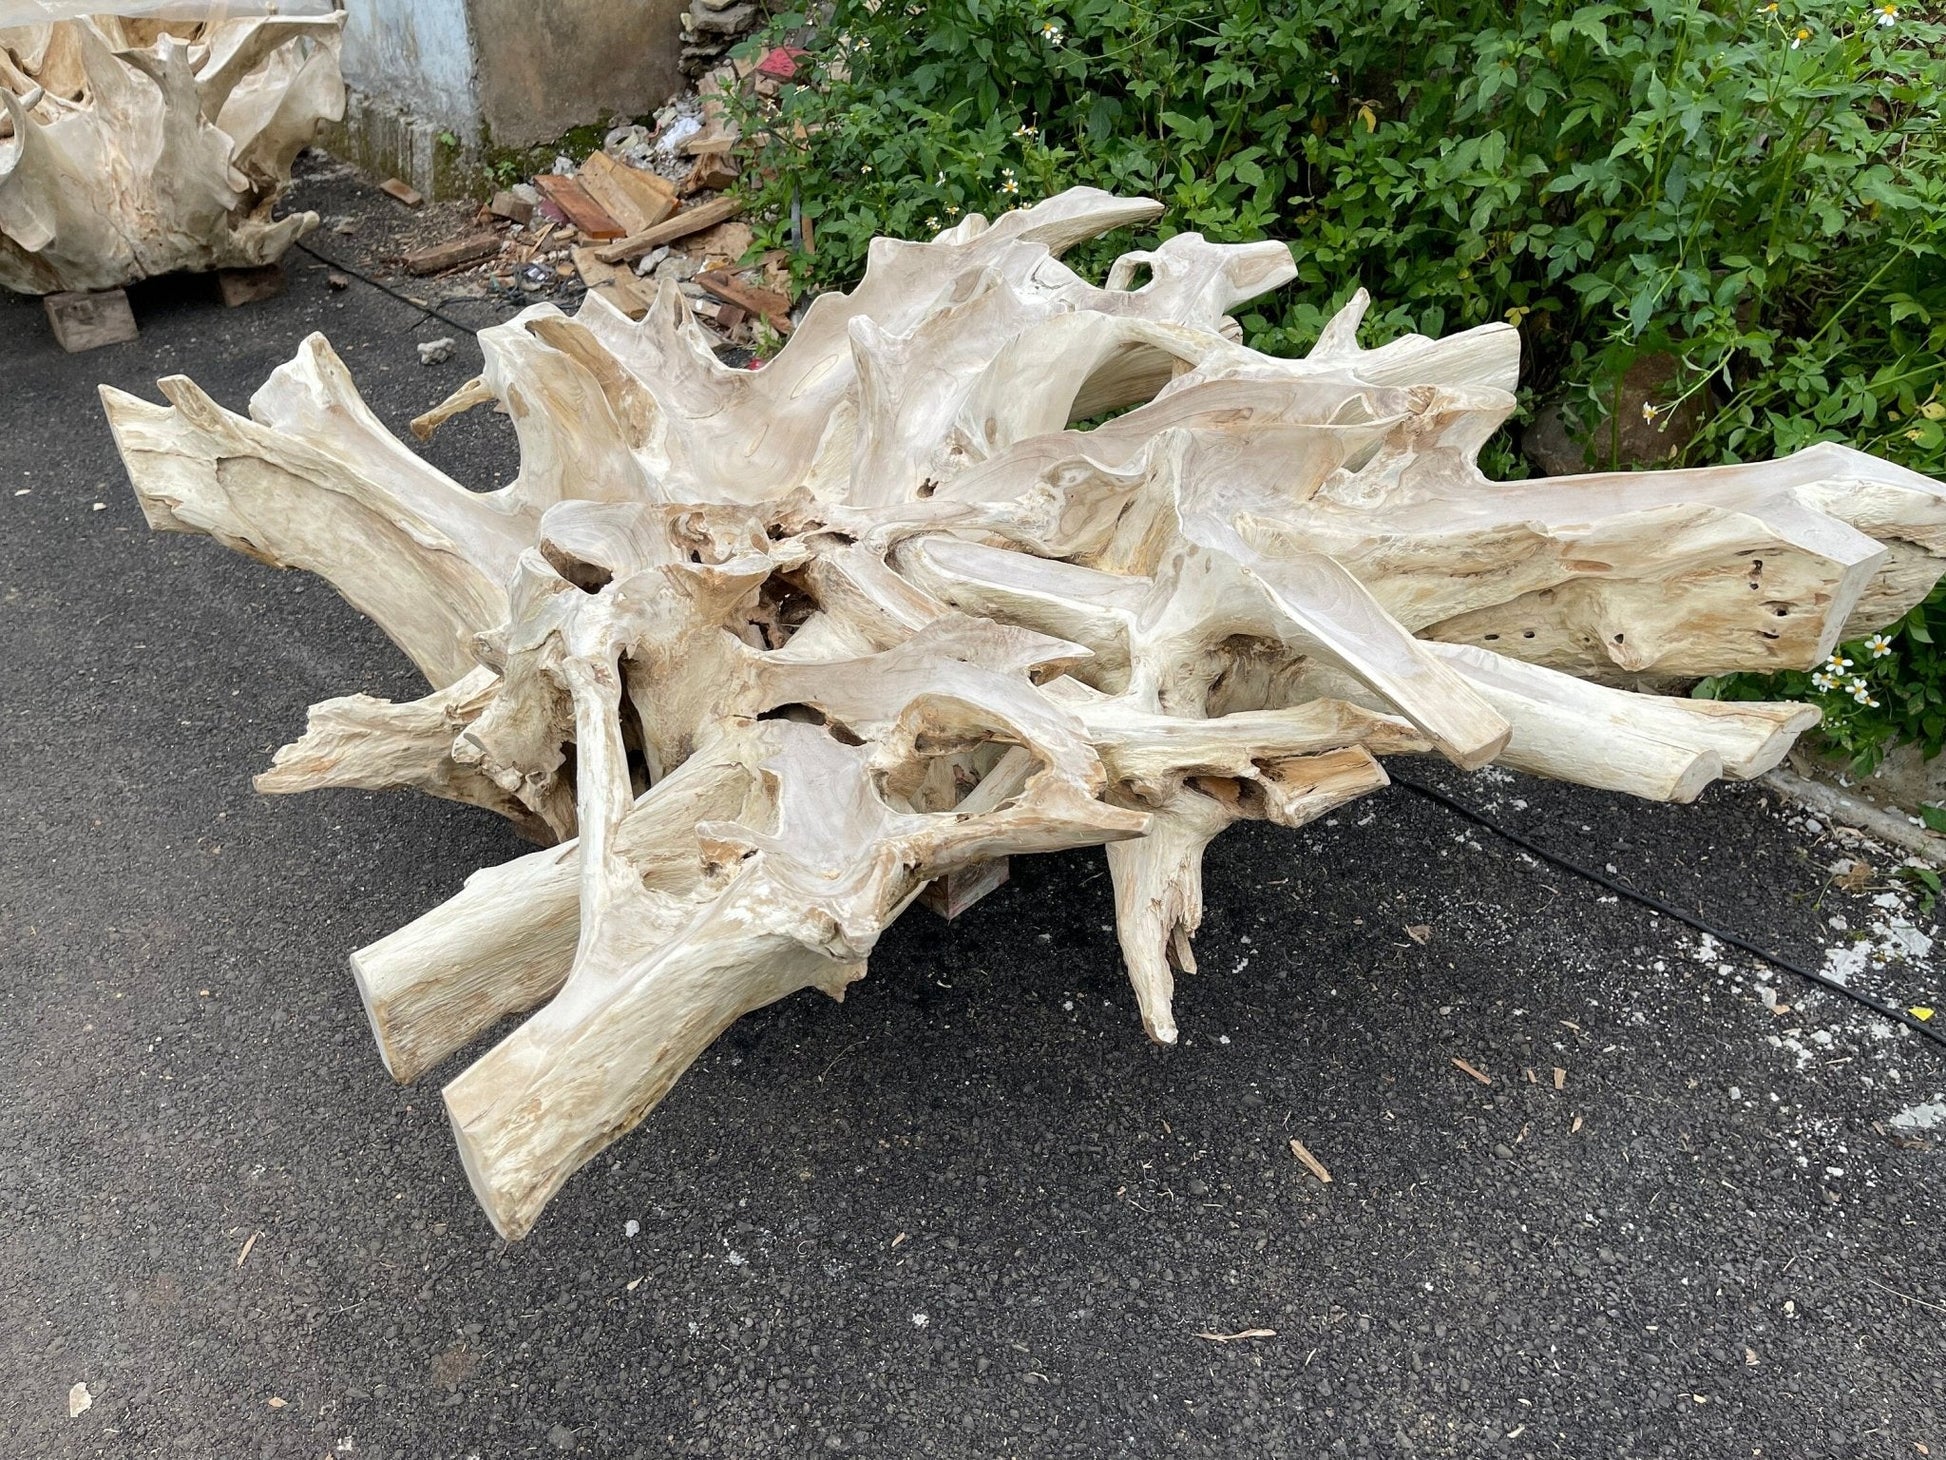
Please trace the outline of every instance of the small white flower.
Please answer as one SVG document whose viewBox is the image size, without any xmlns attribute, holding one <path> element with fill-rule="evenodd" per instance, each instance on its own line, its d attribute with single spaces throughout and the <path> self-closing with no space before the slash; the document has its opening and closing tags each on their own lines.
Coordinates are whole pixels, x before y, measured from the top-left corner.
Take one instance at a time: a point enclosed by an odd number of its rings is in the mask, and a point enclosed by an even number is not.
<svg viewBox="0 0 1946 1460">
<path fill-rule="evenodd" d="M 1834 651 L 1824 666 L 1827 673 L 1840 676 L 1846 671 L 1853 667 L 1853 661 L 1843 656 L 1841 652 Z"/>
<path fill-rule="evenodd" d="M 960 211 L 959 207 L 955 204 L 949 203 L 946 208 L 947 216 L 952 217 L 957 216 Z"/>
<path fill-rule="evenodd" d="M 1871 702 L 1870 688 L 1867 682 L 1861 678 L 1854 678 L 1847 687 L 1847 691 L 1855 701 L 1861 704 L 1867 704 Z"/>
<path fill-rule="evenodd" d="M 861 166 L 861 174 L 870 174 L 873 170 L 872 164 L 866 163 Z"/>
<path fill-rule="evenodd" d="M 1018 193 L 1018 184 L 1011 169 L 1002 168 L 1002 179 L 999 189 L 1002 193 L 1012 195 Z"/>
<path fill-rule="evenodd" d="M 1660 413 L 1660 408 L 1645 400 L 1641 406 L 1643 420 L 1648 423 L 1653 423 L 1658 417 Z"/>
<path fill-rule="evenodd" d="M 929 215 L 925 221 L 925 226 L 930 229 L 936 229 L 940 226 L 936 215 Z"/>
<path fill-rule="evenodd" d="M 1036 128 L 1024 123 L 1016 128 L 1012 135 L 1018 139 L 1030 139 L 1036 137 L 1038 133 Z"/>
<path fill-rule="evenodd" d="M 1805 41 L 1811 38 L 1811 32 L 1808 28 L 1800 27 L 1794 34 L 1790 48 L 1794 50 L 1799 49 Z"/>
<path fill-rule="evenodd" d="M 1829 691 L 1838 687 L 1840 681 L 1832 675 L 1821 670 L 1814 673 L 1811 677 L 1814 688 L 1821 691 Z"/>
<path fill-rule="evenodd" d="M 1875 16 L 1875 22 L 1879 27 L 1887 28 L 1897 25 L 1898 9 L 1897 4 L 1885 3 L 1876 7 Z"/>
<path fill-rule="evenodd" d="M 1882 633 L 1871 635 L 1865 642 L 1865 647 L 1874 659 L 1881 659 L 1888 656 L 1892 653 L 1892 643 L 1889 637 Z"/>
<path fill-rule="evenodd" d="M 1051 45 L 1059 47 L 1063 42 L 1064 33 L 1060 23 L 1053 21 L 1044 22 L 1040 29 L 1041 38 Z"/>
</svg>

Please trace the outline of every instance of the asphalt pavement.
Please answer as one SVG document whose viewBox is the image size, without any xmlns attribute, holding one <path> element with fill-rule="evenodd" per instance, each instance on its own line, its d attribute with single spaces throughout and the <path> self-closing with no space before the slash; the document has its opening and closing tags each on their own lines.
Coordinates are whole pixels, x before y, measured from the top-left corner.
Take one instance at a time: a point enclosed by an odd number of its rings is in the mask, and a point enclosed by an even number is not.
<svg viewBox="0 0 1946 1460">
<path fill-rule="evenodd" d="M 1214 845 L 1197 974 L 1178 987 L 1179 1049 L 1148 1044 L 1120 969 L 1099 853 L 1015 860 L 1011 883 L 950 926 L 916 910 L 894 928 L 843 1005 L 807 992 L 742 1020 L 646 1122 L 565 1186 L 528 1241 L 500 1243 L 470 1197 L 436 1092 L 464 1055 L 415 1089 L 391 1083 L 374 1049 L 344 958 L 524 847 L 490 815 L 407 795 L 255 796 L 248 781 L 322 697 L 421 692 L 403 657 L 321 583 L 144 526 L 100 415 L 98 381 L 153 396 L 157 376 L 186 372 L 234 409 L 310 330 L 326 331 L 374 408 L 396 431 L 478 368 L 474 341 L 429 369 L 414 348 L 453 327 L 298 253 L 285 296 L 233 311 L 193 279 L 138 289 L 139 343 L 64 356 L 31 301 L 0 296 L 0 1344 L 0 1431 L 22 1457 L 621 1457 L 1946 1456 L 1946 1104 L 1946 1053 L 1393 788 L 1299 832 L 1246 825 Z M 1474 777 L 1410 768 L 1534 841 L 1900 1003 L 1946 1005 L 1942 928 L 1893 876 L 1895 861 L 1746 785 L 1666 808 L 1489 771 Z M 503 483 L 517 465 L 508 423 L 478 410 L 445 427 L 424 454 L 470 485 Z M 1294 1136 L 1331 1172 L 1326 1186 L 1288 1148 Z"/>
</svg>

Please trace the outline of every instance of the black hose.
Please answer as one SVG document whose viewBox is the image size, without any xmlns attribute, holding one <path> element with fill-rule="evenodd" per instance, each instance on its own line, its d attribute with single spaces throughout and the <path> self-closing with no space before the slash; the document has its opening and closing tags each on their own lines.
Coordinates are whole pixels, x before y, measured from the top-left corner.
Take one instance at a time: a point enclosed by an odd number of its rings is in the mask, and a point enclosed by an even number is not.
<svg viewBox="0 0 1946 1460">
<path fill-rule="evenodd" d="M 1388 767 L 1391 780 L 1406 790 L 1439 805 L 1546 862 L 1740 950 L 1765 963 L 1841 995 L 1946 1049 L 1946 1034 L 1898 1008 L 1766 949 L 1735 933 L 1723 929 L 1652 896 L 1640 892 L 1604 874 L 1551 851 L 1506 828 L 1446 793 L 1397 774 Z"/>
</svg>

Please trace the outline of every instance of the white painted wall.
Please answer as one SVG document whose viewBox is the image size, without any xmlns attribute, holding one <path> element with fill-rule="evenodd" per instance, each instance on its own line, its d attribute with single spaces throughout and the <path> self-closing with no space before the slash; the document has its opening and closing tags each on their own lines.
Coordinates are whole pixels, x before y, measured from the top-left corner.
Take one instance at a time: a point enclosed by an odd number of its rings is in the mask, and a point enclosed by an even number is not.
<svg viewBox="0 0 1946 1460">
<path fill-rule="evenodd" d="M 475 73 L 474 43 L 465 0 L 346 0 L 347 19 L 341 64 L 346 81 L 359 92 L 470 139 L 477 131 L 480 113 Z"/>
</svg>

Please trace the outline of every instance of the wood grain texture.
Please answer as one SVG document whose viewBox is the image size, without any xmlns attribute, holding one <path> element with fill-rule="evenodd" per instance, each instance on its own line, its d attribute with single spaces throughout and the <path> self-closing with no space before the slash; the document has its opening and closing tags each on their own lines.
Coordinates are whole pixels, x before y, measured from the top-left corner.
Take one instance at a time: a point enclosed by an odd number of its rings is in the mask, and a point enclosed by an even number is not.
<svg viewBox="0 0 1946 1460">
<path fill-rule="evenodd" d="M 1846 626 L 1902 613 L 1946 568 L 1946 491 L 1927 479 L 1835 446 L 1738 468 L 1498 484 L 1479 473 L 1474 453 L 1513 408 L 1518 339 L 1505 326 L 1360 348 L 1361 294 L 1302 360 L 1267 358 L 1232 341 L 1230 310 L 1293 276 L 1282 244 L 1218 246 L 1188 234 L 1122 260 L 1098 287 L 1058 262 L 1065 247 L 1157 212 L 1156 204 L 1077 190 L 922 243 L 879 240 L 856 290 L 815 300 L 783 352 L 757 372 L 721 366 L 672 285 L 634 322 L 593 294 L 572 319 L 546 304 L 482 333 L 484 372 L 414 425 L 423 434 L 462 409 L 499 402 L 516 422 L 523 462 L 511 486 L 477 494 L 442 476 L 381 429 L 320 337 L 273 377 L 240 418 L 173 378 L 160 407 L 105 389 L 109 417 L 149 521 L 321 574 L 382 626 L 426 672 L 431 692 L 409 705 L 354 696 L 324 703 L 259 781 L 264 790 L 397 785 L 500 812 L 550 848 L 475 875 L 455 897 L 352 957 L 355 976 L 387 1067 L 409 1081 L 518 1013 L 527 1020 L 447 1085 L 446 1101 L 471 1184 L 501 1234 L 521 1237 L 576 1168 L 640 1121 L 712 1040 L 743 1012 L 806 988 L 842 998 L 886 926 L 938 878 L 963 886 L 1000 857 L 1104 845 L 1136 1010 L 1152 1038 L 1176 1040 L 1175 977 L 1193 968 L 1205 846 L 1238 819 L 1297 826 L 1384 785 L 1386 756 L 1434 754 L 1680 802 L 1716 777 L 1760 774 L 1816 716 L 1803 705 L 1709 704 L 1639 692 L 1710 669 L 1810 664 Z"/>
<path fill-rule="evenodd" d="M 276 263 L 290 243 L 317 226 L 316 213 L 271 217 L 297 155 L 325 121 L 342 117 L 345 97 L 338 59 L 343 12 L 317 17 L 261 17 L 210 22 L 129 20 L 107 15 L 0 29 L 0 287 L 31 294 L 117 288 L 149 276 L 178 271 L 249 270 Z"/>
</svg>

